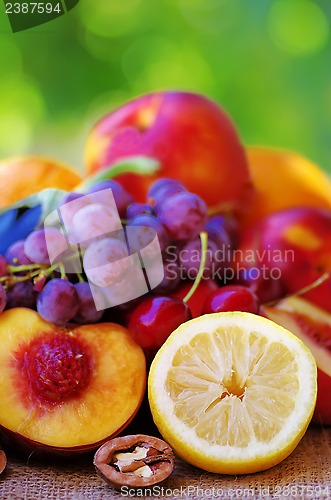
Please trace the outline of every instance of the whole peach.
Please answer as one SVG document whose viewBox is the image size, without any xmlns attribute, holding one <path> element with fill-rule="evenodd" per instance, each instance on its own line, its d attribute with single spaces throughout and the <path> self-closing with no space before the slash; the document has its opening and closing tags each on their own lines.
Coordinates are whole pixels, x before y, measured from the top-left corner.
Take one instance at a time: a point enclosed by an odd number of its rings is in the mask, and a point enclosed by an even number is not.
<svg viewBox="0 0 331 500">
<path fill-rule="evenodd" d="M 135 155 L 142 155 L 160 160 L 161 167 L 157 174 L 152 176 L 140 176 L 136 174 L 118 175 L 117 180 L 139 201 L 145 201 L 148 187 L 156 178 L 165 177 L 176 178 L 185 185 L 187 189 L 201 196 L 209 206 L 241 204 L 251 188 L 249 172 L 244 150 L 234 127 L 229 117 L 217 104 L 203 96 L 194 93 L 169 91 L 144 95 L 129 102 L 101 119 L 94 127 L 88 137 L 86 147 L 86 162 L 88 171 L 93 172 L 103 169 L 118 159 Z"/>
</svg>

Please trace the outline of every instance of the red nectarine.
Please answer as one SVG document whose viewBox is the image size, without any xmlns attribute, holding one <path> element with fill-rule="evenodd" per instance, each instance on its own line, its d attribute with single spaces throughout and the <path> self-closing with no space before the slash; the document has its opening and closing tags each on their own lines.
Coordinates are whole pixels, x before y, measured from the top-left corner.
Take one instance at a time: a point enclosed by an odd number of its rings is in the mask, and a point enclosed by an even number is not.
<svg viewBox="0 0 331 500">
<path fill-rule="evenodd" d="M 258 276 L 264 273 L 266 279 L 271 284 L 273 279 L 282 283 L 285 293 L 294 293 L 315 282 L 321 275 L 331 270 L 331 211 L 315 208 L 296 208 L 282 211 L 266 217 L 243 232 L 239 248 L 235 251 L 237 258 L 237 269 L 239 273 L 240 267 L 251 270 L 250 274 Z M 331 279 L 329 278 L 319 286 L 306 293 L 305 297 L 324 309 L 331 311 Z"/>
<path fill-rule="evenodd" d="M 93 128 L 88 138 L 86 148 L 86 164 L 89 172 L 97 171 L 112 164 L 115 160 L 134 155 L 143 155 L 161 161 L 161 168 L 156 176 L 141 176 L 134 174 L 121 175 L 117 178 L 128 191 L 135 197 L 136 201 L 145 202 L 148 187 L 157 177 L 168 177 L 177 179 L 184 184 L 187 189 L 201 196 L 209 206 L 224 205 L 242 205 L 250 189 L 249 173 L 245 153 L 233 124 L 225 112 L 215 103 L 201 95 L 185 92 L 173 91 L 148 94 L 131 101 L 101 119 Z"/>
</svg>

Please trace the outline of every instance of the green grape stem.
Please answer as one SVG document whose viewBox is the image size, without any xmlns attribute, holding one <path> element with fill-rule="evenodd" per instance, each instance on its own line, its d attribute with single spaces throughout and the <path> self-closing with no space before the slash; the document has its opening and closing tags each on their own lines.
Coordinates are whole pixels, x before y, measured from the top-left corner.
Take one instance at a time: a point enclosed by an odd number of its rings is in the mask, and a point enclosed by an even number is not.
<svg viewBox="0 0 331 500">
<path fill-rule="evenodd" d="M 71 256 L 64 260 L 64 262 L 58 261 L 50 266 L 46 264 L 38 264 L 38 263 L 18 265 L 7 265 L 8 274 L 4 276 L 0 277 L 0 282 L 6 289 L 11 287 L 17 283 L 30 280 L 34 278 L 34 283 L 36 283 L 41 279 L 45 277 L 48 278 L 58 269 L 60 272 L 62 279 L 67 279 L 65 268 L 65 263 L 73 259 L 76 259 L 78 254 L 76 254 Z M 23 276 L 17 276 L 16 273 L 21 273 L 26 272 Z"/>
<path fill-rule="evenodd" d="M 122 159 L 105 168 L 100 172 L 89 177 L 76 187 L 75 191 L 83 192 L 97 183 L 105 180 L 109 180 L 119 175 L 127 173 L 133 173 L 141 175 L 153 175 L 159 170 L 160 164 L 158 160 L 142 156 L 130 156 Z"/>
</svg>

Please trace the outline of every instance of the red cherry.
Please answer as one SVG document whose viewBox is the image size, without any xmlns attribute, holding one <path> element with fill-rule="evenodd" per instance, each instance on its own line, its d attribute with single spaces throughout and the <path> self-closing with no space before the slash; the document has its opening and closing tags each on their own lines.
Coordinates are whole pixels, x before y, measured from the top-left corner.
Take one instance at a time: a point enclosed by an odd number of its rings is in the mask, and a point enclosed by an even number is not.
<svg viewBox="0 0 331 500">
<path fill-rule="evenodd" d="M 170 334 L 182 323 L 192 318 L 189 307 L 180 299 L 174 297 L 156 296 L 152 296 L 141 302 L 134 311 L 129 322 L 129 330 L 134 340 L 143 348 L 149 350 L 155 350 L 161 347 Z"/>
<path fill-rule="evenodd" d="M 187 302 L 192 314 L 193 318 L 200 316 L 202 312 L 202 308 L 204 303 L 206 299 L 210 294 L 212 292 L 216 290 L 218 291 L 219 287 L 216 282 L 211 279 L 207 279 L 201 281 L 197 289 L 192 296 Z M 175 290 L 171 295 L 182 299 L 186 296 L 192 286 L 191 282 L 185 282 L 175 289 Z"/>
<path fill-rule="evenodd" d="M 253 291 L 243 286 L 237 285 L 229 285 L 220 288 L 209 295 L 204 304 L 202 312 L 205 314 L 229 311 L 237 311 L 248 312 L 258 314 L 259 308 L 259 300 Z"/>
</svg>

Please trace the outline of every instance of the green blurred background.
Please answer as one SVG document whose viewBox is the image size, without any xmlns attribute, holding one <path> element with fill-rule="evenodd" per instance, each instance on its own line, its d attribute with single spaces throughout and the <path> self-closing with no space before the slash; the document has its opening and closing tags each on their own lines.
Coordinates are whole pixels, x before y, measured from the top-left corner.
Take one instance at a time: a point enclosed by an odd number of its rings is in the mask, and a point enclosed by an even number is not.
<svg viewBox="0 0 331 500">
<path fill-rule="evenodd" d="M 8 20 L 1 5 L 0 24 L 0 157 L 31 153 L 37 153 L 57 158 L 83 169 L 83 149 L 87 134 L 95 120 L 134 96 L 157 89 L 185 89 L 204 93 L 222 104 L 234 120 L 244 143 L 270 145 L 297 150 L 331 173 L 331 0 L 80 0 L 78 6 L 64 16 L 42 26 L 15 34 L 11 33 Z"/>
</svg>

